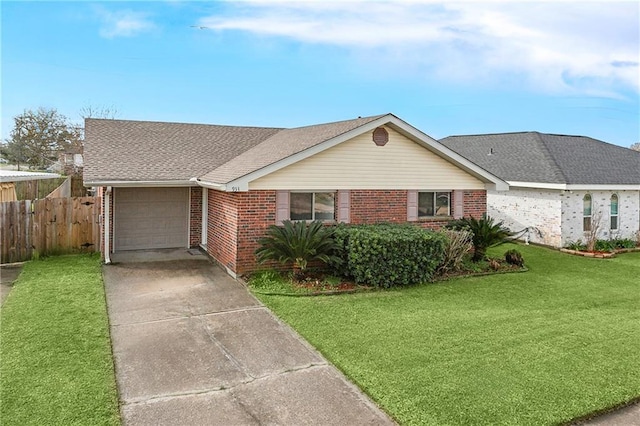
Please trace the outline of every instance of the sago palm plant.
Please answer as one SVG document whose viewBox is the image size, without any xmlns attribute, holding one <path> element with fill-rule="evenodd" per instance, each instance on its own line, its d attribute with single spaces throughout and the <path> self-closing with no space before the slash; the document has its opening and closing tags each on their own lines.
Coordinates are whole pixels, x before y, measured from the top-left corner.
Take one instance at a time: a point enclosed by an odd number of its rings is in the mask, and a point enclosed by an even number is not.
<svg viewBox="0 0 640 426">
<path fill-rule="evenodd" d="M 473 261 L 477 262 L 485 259 L 487 248 L 500 243 L 504 242 L 506 238 L 512 235 L 511 231 L 507 228 L 503 226 L 503 222 L 494 223 L 493 219 L 487 216 L 486 218 L 478 219 L 471 217 L 461 219 L 454 221 L 447 225 L 447 228 L 461 230 L 468 230 L 473 234 L 472 239 L 474 250 Z"/>
<path fill-rule="evenodd" d="M 282 226 L 271 225 L 268 229 L 266 235 L 258 240 L 260 246 L 255 252 L 258 262 L 263 263 L 269 260 L 274 260 L 283 264 L 293 264 L 294 273 L 305 274 L 309 262 L 317 260 L 326 263 L 333 259 L 332 251 L 337 247 L 332 237 L 333 229 L 326 227 L 319 220 L 307 223 L 302 221 L 284 221 Z"/>
</svg>

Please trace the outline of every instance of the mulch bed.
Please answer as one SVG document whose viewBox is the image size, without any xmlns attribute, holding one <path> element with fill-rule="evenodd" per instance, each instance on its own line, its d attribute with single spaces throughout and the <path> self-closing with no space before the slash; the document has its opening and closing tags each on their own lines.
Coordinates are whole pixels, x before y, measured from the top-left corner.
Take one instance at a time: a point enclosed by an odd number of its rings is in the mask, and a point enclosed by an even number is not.
<svg viewBox="0 0 640 426">
<path fill-rule="evenodd" d="M 579 256 L 595 258 L 611 258 L 616 257 L 617 254 L 624 253 L 640 251 L 640 247 L 635 247 L 637 248 L 619 249 L 612 252 L 592 251 L 575 250 L 563 248 L 560 249 L 560 251 L 566 253 Z"/>
</svg>

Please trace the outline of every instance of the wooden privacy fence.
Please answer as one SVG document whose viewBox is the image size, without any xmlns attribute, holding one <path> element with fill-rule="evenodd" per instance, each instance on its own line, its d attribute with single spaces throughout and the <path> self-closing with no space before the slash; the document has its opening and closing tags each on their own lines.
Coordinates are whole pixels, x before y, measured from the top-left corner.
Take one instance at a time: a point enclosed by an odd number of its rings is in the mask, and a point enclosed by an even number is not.
<svg viewBox="0 0 640 426">
<path fill-rule="evenodd" d="M 1 246 L 0 263 L 9 263 L 28 260 L 34 256 L 69 253 L 91 252 L 99 250 L 100 234 L 99 227 L 100 197 L 77 197 L 75 198 L 49 198 L 32 201 L 28 200 L 7 202 L 0 203 L 0 242 Z"/>
</svg>

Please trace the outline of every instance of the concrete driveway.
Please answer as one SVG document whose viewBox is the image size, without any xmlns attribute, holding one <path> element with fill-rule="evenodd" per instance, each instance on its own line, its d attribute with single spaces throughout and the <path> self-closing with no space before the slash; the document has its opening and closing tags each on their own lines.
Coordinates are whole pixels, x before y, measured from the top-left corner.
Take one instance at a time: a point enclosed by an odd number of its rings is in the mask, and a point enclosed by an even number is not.
<svg viewBox="0 0 640 426">
<path fill-rule="evenodd" d="M 385 414 L 289 327 L 281 322 L 240 284 L 203 256 L 178 260 L 111 264 L 103 267 L 122 417 L 126 425 L 250 425 L 254 424 L 295 425 L 314 424 L 321 425 L 394 424 L 392 420 Z"/>
</svg>

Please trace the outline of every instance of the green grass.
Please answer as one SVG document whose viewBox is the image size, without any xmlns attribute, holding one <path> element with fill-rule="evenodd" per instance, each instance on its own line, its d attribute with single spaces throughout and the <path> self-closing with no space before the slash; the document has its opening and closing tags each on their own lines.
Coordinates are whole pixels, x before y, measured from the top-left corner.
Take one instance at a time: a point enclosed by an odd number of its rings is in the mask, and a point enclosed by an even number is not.
<svg viewBox="0 0 640 426">
<path fill-rule="evenodd" d="M 408 425 L 512 424 L 523 425 L 557 424 L 637 398 L 640 390 L 640 253 L 630 253 L 608 260 L 577 257 L 538 247 L 516 246 L 523 254 L 529 272 L 457 279 L 436 284 L 425 284 L 399 290 L 324 297 L 300 298 L 258 295 L 261 300 L 298 331 L 400 423 Z M 515 245 L 509 244 L 492 249 L 489 255 L 498 256 Z"/>
<path fill-rule="evenodd" d="M 0 373 L 1 377 L 0 402 L 0 421 L 4 425 L 116 425 L 120 423 L 106 308 L 99 258 L 85 255 L 52 257 L 26 263 L 22 272 L 1 309 Z"/>
</svg>

